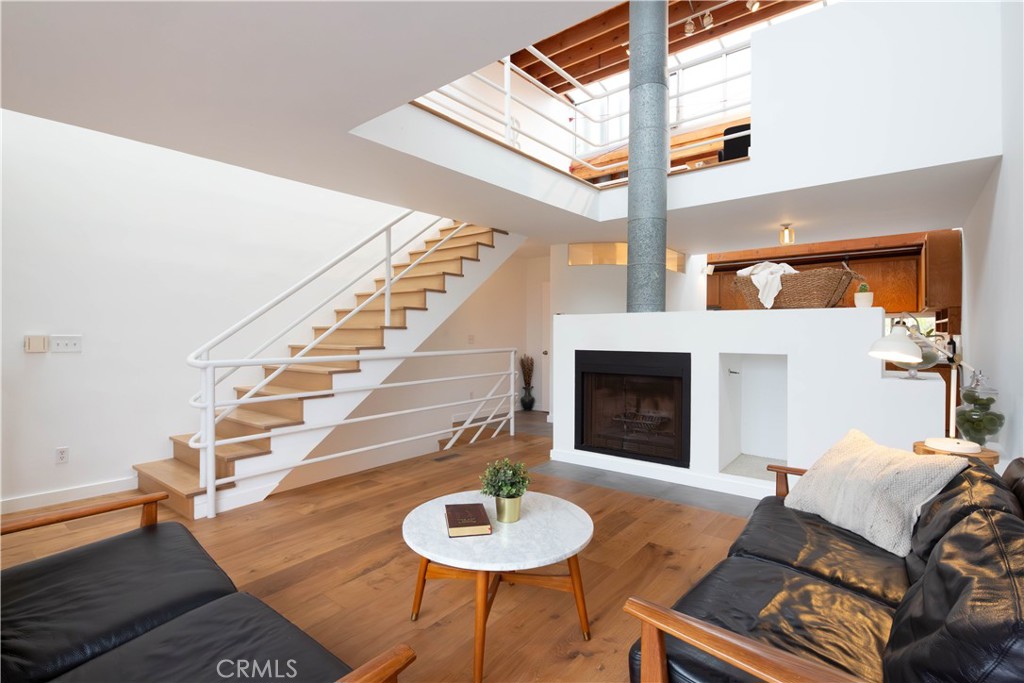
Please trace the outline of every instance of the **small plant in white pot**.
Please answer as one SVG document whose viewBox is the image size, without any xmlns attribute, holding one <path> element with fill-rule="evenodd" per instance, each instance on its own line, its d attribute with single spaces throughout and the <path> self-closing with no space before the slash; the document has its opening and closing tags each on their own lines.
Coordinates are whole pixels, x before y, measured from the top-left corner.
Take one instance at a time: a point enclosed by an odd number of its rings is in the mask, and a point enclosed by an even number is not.
<svg viewBox="0 0 1024 683">
<path fill-rule="evenodd" d="M 873 292 L 870 290 L 867 282 L 862 282 L 858 288 L 854 295 L 854 302 L 856 307 L 871 307 L 873 304 Z"/>
<path fill-rule="evenodd" d="M 511 523 L 520 520 L 521 504 L 521 498 L 525 493 L 530 482 L 525 462 L 513 463 L 508 458 L 488 464 L 484 474 L 480 477 L 483 483 L 482 494 L 495 497 L 496 504 L 497 520 L 503 523 Z"/>
</svg>

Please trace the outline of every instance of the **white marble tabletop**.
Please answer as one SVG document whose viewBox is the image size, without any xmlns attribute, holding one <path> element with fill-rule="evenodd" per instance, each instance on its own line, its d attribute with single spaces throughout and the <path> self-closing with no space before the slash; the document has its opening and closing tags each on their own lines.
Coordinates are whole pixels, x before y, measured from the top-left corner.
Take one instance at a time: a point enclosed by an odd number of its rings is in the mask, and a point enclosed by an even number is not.
<svg viewBox="0 0 1024 683">
<path fill-rule="evenodd" d="M 554 496 L 528 491 L 521 502 L 521 520 L 508 524 L 497 522 L 494 499 L 477 491 L 465 491 L 430 500 L 411 511 L 403 521 L 403 536 L 406 543 L 413 551 L 429 560 L 457 568 L 482 571 L 510 571 L 531 569 L 556 563 L 577 554 L 587 546 L 593 536 L 593 523 L 589 515 L 577 505 Z M 492 535 L 448 538 L 444 505 L 483 502 L 492 526 Z"/>
</svg>

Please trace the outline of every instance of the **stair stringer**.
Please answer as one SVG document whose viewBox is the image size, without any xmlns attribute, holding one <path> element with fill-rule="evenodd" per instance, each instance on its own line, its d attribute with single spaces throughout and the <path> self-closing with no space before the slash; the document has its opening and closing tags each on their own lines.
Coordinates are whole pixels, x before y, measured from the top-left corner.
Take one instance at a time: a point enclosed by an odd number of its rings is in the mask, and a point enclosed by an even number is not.
<svg viewBox="0 0 1024 683">
<path fill-rule="evenodd" d="M 520 235 L 498 235 L 494 247 L 481 248 L 480 261 L 466 261 L 462 277 L 447 277 L 445 292 L 427 292 L 427 310 L 409 310 L 405 329 L 385 329 L 385 354 L 410 353 L 417 349 L 488 279 L 513 255 L 526 238 Z M 290 467 L 304 460 L 334 430 L 332 427 L 282 435 L 278 429 L 270 430 L 271 454 L 240 460 L 235 463 L 236 477 L 279 467 Z M 290 470 L 237 480 L 235 487 L 217 492 L 217 513 L 262 501 L 275 490 Z M 346 418 L 373 392 L 362 391 L 305 401 L 304 420 L 306 424 L 320 424 Z M 349 387 L 381 384 L 404 362 L 400 360 L 362 362 L 360 373 L 333 374 L 333 388 L 338 389 Z M 353 472 L 386 464 L 366 457 L 353 458 Z M 199 518 L 207 515 L 207 494 L 201 494 L 194 499 L 194 517 Z"/>
</svg>

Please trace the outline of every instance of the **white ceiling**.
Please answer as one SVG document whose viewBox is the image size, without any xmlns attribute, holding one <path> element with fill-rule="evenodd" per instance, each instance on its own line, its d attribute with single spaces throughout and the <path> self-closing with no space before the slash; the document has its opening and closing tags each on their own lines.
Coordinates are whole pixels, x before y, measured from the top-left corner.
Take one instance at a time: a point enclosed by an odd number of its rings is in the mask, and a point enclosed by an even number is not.
<svg viewBox="0 0 1024 683">
<path fill-rule="evenodd" d="M 625 220 L 597 221 L 356 136 L 349 131 L 459 77 L 616 4 L 586 0 L 554 2 L 420 2 L 109 2 L 5 2 L 2 6 L 2 106 L 7 109 L 101 131 L 376 200 L 496 226 L 527 235 L 535 245 L 571 241 L 625 238 Z M 976 199 L 995 162 L 985 161 L 911 172 L 884 179 L 870 179 L 675 211 L 669 215 L 669 245 L 693 253 L 770 245 L 774 241 L 774 224 L 789 218 L 803 227 L 802 241 L 956 226 Z"/>
</svg>

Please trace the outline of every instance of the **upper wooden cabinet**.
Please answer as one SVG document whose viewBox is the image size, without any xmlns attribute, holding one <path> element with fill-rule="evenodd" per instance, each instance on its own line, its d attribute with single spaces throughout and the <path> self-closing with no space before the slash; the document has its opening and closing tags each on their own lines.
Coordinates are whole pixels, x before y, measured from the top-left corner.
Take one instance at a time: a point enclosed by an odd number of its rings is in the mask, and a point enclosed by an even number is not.
<svg viewBox="0 0 1024 683">
<path fill-rule="evenodd" d="M 824 267 L 841 267 L 845 263 L 866 280 L 874 294 L 874 305 L 882 307 L 889 313 L 935 311 L 955 309 L 957 316 L 961 305 L 962 269 L 960 230 L 942 230 L 884 237 L 821 243 L 713 254 L 708 254 L 708 263 L 716 265 L 716 270 L 708 279 L 707 307 L 727 310 L 747 308 L 745 302 L 731 286 L 736 271 L 762 261 L 787 262 L 800 271 Z M 849 287 L 839 307 L 852 307 L 856 282 Z"/>
</svg>

